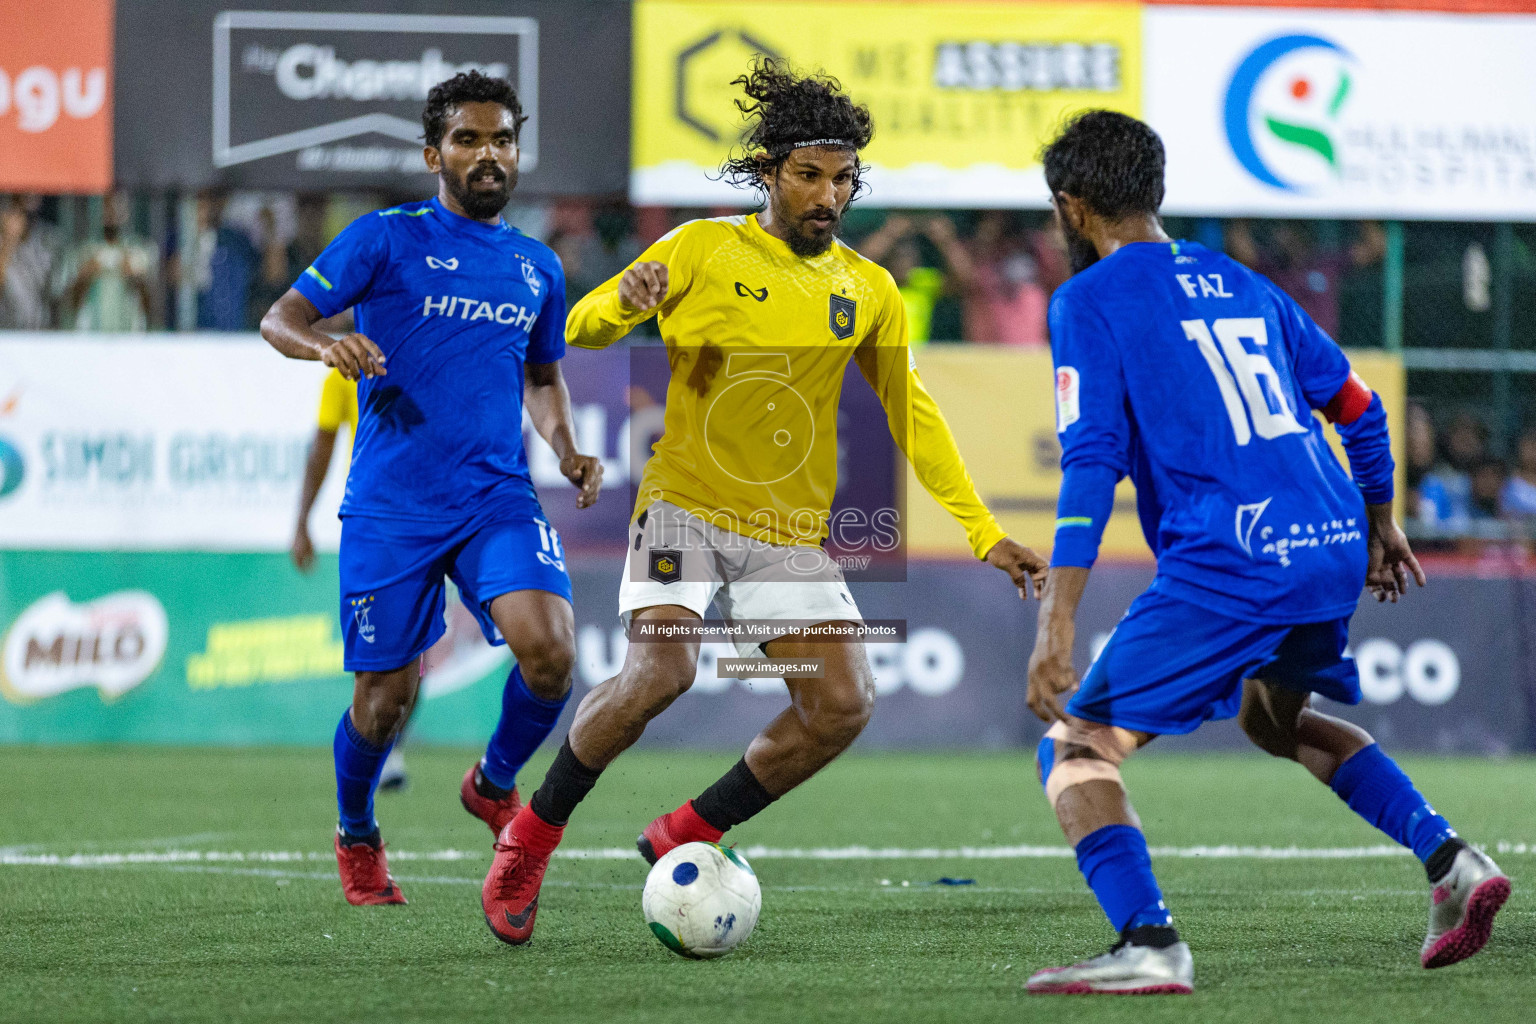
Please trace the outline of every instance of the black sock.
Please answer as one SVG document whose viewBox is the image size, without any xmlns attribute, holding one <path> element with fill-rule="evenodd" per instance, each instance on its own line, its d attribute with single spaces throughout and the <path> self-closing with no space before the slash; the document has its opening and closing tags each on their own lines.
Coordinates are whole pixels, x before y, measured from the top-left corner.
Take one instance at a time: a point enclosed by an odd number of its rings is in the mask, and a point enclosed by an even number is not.
<svg viewBox="0 0 1536 1024">
<path fill-rule="evenodd" d="M 692 801 L 694 811 L 714 828 L 724 831 L 753 817 L 775 800 L 753 774 L 743 757 L 725 775 Z"/>
<path fill-rule="evenodd" d="M 1431 885 L 1435 885 L 1444 878 L 1451 868 L 1457 854 L 1468 845 L 1462 838 L 1453 836 L 1440 845 L 1425 862 L 1426 874 Z"/>
<path fill-rule="evenodd" d="M 1161 949 L 1170 947 L 1180 941 L 1176 929 L 1169 925 L 1144 925 L 1133 928 L 1128 928 L 1121 932 L 1121 942 L 1126 944 L 1144 946 Z"/>
<path fill-rule="evenodd" d="M 564 827 L 576 806 L 592 789 L 602 772 L 585 766 L 575 755 L 567 738 L 559 750 L 540 787 L 530 801 L 531 810 L 549 825 Z"/>
<path fill-rule="evenodd" d="M 488 799 L 499 801 L 505 799 L 510 793 L 511 789 L 503 789 L 497 786 L 485 777 L 478 764 L 474 773 L 472 785 L 477 794 Z"/>
<path fill-rule="evenodd" d="M 377 849 L 382 846 L 381 831 L 377 828 L 366 834 L 356 834 L 348 833 L 343 826 L 340 830 L 340 840 L 343 847 L 361 844 L 365 844 Z"/>
</svg>

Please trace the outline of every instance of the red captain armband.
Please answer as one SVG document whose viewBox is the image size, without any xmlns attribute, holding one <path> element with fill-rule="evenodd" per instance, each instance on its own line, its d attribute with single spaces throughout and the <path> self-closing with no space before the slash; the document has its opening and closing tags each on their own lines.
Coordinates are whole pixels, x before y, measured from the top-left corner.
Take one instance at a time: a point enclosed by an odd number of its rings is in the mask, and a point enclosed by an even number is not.
<svg viewBox="0 0 1536 1024">
<path fill-rule="evenodd" d="M 1346 381 L 1339 391 L 1321 411 L 1329 422 L 1342 425 L 1349 425 L 1359 419 L 1370 406 L 1374 393 L 1355 372 L 1351 371 Z"/>
</svg>

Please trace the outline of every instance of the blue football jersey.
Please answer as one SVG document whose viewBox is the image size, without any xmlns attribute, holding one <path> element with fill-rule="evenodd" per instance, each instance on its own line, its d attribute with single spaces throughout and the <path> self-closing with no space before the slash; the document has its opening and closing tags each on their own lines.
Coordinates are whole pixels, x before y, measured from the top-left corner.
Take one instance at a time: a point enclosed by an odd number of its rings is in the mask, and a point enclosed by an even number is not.
<svg viewBox="0 0 1536 1024">
<path fill-rule="evenodd" d="M 355 306 L 356 330 L 376 343 L 386 356 L 386 374 L 357 382 L 359 416 L 342 513 L 433 520 L 458 519 L 496 507 L 528 511 L 538 509 L 521 435 L 525 363 L 551 363 L 564 356 L 564 271 L 552 250 L 504 223 L 488 225 L 454 214 L 435 199 L 367 214 L 348 225 L 294 284 L 326 317 Z"/>
<path fill-rule="evenodd" d="M 1144 534 L 1158 560 L 1156 590 L 1250 621 L 1284 623 L 1320 621 L 1352 614 L 1362 588 L 1367 560 L 1365 507 L 1360 491 L 1329 448 L 1313 410 L 1323 408 L 1342 388 L 1351 372 L 1346 356 L 1298 305 L 1263 277 L 1200 244 L 1181 242 L 1128 244 L 1068 281 L 1054 294 L 1049 316 L 1063 469 L 1095 466 L 1134 479 Z"/>
</svg>

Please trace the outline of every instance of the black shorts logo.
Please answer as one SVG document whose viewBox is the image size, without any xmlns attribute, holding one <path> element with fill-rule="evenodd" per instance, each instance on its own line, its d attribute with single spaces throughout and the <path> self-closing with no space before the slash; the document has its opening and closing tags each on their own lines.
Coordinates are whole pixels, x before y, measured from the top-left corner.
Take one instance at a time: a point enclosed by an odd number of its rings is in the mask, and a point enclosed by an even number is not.
<svg viewBox="0 0 1536 1024">
<path fill-rule="evenodd" d="M 856 302 L 844 296 L 834 294 L 830 296 L 829 325 L 834 335 L 840 339 L 848 339 L 854 333 L 856 324 Z"/>
<path fill-rule="evenodd" d="M 675 583 L 681 580 L 681 562 L 680 551 L 665 549 L 654 549 L 649 552 L 649 578 L 664 585 Z"/>
</svg>

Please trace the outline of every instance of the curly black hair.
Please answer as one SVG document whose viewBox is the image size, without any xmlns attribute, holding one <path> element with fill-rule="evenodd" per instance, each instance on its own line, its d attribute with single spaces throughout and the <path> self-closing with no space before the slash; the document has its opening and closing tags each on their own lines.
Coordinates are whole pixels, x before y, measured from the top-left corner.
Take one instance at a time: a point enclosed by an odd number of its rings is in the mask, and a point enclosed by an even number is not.
<svg viewBox="0 0 1536 1024">
<path fill-rule="evenodd" d="M 514 120 L 514 137 L 519 136 L 522 125 L 528 120 L 512 85 L 506 80 L 485 75 L 476 70 L 469 70 L 439 83 L 431 88 L 422 116 L 425 143 L 430 147 L 439 148 L 446 130 L 446 122 L 453 111 L 466 102 L 492 102 L 500 104 L 512 113 Z"/>
<path fill-rule="evenodd" d="M 785 60 L 758 56 L 748 74 L 736 78 L 731 84 L 742 86 L 747 98 L 737 100 L 735 104 L 750 123 L 741 143 L 743 152 L 724 161 L 720 174 L 736 187 L 764 188 L 762 175 L 774 173 L 796 146 L 823 140 L 853 149 L 856 154 L 869 144 L 875 131 L 868 107 L 855 103 L 841 91 L 840 81 L 821 72 L 797 77 Z M 861 194 L 866 165 L 856 159 L 852 199 Z"/>
<path fill-rule="evenodd" d="M 1045 178 L 1052 197 L 1061 192 L 1079 198 L 1099 215 L 1114 220 L 1137 214 L 1156 214 L 1164 198 L 1165 150 L 1159 135 L 1145 123 L 1125 114 L 1107 110 L 1090 110 L 1072 117 L 1042 154 Z"/>
</svg>

